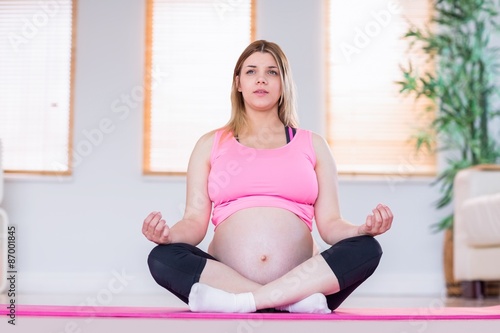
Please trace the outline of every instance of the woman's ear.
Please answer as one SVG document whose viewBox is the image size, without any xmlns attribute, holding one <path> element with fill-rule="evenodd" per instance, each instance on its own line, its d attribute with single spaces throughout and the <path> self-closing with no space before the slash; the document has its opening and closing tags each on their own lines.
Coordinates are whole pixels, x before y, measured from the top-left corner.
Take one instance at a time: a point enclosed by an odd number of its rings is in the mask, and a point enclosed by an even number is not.
<svg viewBox="0 0 500 333">
<path fill-rule="evenodd" d="M 239 76 L 237 76 L 235 77 L 237 89 L 238 92 L 241 92 L 241 89 L 239 80 Z"/>
</svg>

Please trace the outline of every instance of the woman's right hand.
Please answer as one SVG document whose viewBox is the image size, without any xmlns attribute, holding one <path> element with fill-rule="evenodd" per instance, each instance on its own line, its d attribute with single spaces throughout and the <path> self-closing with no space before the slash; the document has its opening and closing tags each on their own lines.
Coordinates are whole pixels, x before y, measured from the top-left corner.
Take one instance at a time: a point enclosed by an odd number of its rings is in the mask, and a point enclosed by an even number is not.
<svg viewBox="0 0 500 333">
<path fill-rule="evenodd" d="M 170 229 L 166 222 L 162 217 L 161 212 L 151 212 L 146 218 L 143 223 L 142 232 L 147 239 L 157 244 L 166 244 L 170 243 Z"/>
</svg>

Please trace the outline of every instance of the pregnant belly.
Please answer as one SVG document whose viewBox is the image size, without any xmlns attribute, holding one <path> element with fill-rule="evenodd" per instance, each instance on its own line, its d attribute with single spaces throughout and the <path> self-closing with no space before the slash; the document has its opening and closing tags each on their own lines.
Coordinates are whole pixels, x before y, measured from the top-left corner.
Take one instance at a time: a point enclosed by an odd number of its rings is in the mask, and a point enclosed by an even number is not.
<svg viewBox="0 0 500 333">
<path fill-rule="evenodd" d="M 209 253 L 226 265 L 230 266 L 242 275 L 260 284 L 264 284 L 276 279 L 311 257 L 313 253 L 313 242 L 311 234 L 304 222 L 294 214 L 284 209 L 269 207 L 256 207 L 238 211 L 220 224 L 215 232 L 213 240 L 209 248 Z"/>
</svg>

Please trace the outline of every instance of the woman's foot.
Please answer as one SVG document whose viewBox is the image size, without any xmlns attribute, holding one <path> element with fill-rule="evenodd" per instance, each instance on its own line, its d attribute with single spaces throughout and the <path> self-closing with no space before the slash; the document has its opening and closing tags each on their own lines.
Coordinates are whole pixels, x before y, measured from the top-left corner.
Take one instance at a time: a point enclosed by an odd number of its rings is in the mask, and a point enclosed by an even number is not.
<svg viewBox="0 0 500 333">
<path fill-rule="evenodd" d="M 280 307 L 277 307 L 277 310 L 290 312 L 295 313 L 331 313 L 331 311 L 328 307 L 325 295 L 319 293 L 315 293 L 300 301 L 292 304 Z"/>
<path fill-rule="evenodd" d="M 256 308 L 254 298 L 252 293 L 246 293 L 234 294 L 199 283 L 197 283 L 192 286 L 189 296 L 189 307 L 192 312 L 225 312 L 246 313 L 255 312 Z"/>
</svg>

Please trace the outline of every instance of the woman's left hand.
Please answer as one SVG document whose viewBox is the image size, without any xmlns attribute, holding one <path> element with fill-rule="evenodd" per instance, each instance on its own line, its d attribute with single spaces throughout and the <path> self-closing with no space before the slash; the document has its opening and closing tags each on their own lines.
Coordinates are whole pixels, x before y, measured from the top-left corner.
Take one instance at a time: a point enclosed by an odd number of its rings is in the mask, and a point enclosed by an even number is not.
<svg viewBox="0 0 500 333">
<path fill-rule="evenodd" d="M 374 236 L 379 235 L 384 233 L 391 228 L 392 223 L 393 219 L 393 215 L 389 207 L 379 204 L 376 208 L 372 210 L 372 214 L 368 215 L 364 224 L 358 227 L 358 235 L 369 235 Z"/>
</svg>

